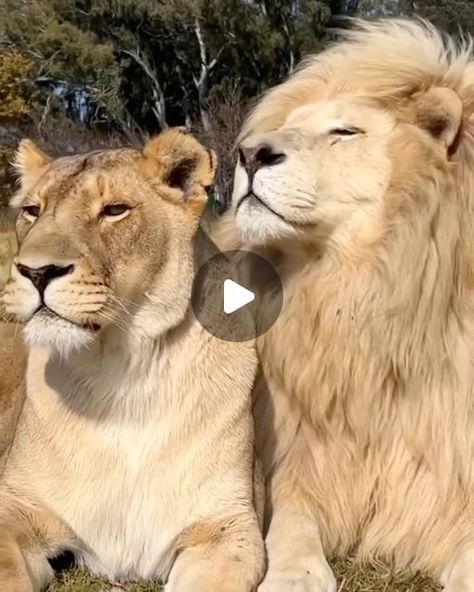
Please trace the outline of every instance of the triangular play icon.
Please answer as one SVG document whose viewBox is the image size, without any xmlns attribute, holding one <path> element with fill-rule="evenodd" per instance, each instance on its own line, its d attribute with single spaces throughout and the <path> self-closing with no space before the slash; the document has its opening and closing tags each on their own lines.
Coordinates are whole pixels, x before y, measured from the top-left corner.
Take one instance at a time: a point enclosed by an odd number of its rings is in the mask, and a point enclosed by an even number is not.
<svg viewBox="0 0 474 592">
<path fill-rule="evenodd" d="M 230 314 L 245 306 L 254 300 L 255 300 L 255 294 L 251 291 L 245 288 L 236 282 L 230 279 L 226 279 L 223 284 L 224 294 L 224 311 L 226 314 Z"/>
</svg>

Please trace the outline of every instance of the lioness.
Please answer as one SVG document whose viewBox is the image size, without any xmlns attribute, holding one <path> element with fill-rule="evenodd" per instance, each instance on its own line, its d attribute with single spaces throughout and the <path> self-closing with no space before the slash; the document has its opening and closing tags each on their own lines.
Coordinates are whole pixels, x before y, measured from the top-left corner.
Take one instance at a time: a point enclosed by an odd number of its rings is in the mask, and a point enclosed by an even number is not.
<svg viewBox="0 0 474 592">
<path fill-rule="evenodd" d="M 241 239 L 273 260 L 285 286 L 284 308 L 275 326 L 261 338 L 259 348 L 269 393 L 257 391 L 256 417 L 259 445 L 268 478 L 271 515 L 267 541 L 269 568 L 261 592 L 334 591 L 336 585 L 324 555 L 357 551 L 362 559 L 379 555 L 398 567 L 409 566 L 427 570 L 452 592 L 474 592 L 474 74 L 470 43 L 458 45 L 426 24 L 403 21 L 384 21 L 357 25 L 339 44 L 310 60 L 287 82 L 269 92 L 246 122 L 242 135 L 232 211 Z"/>
<path fill-rule="evenodd" d="M 169 592 L 252 592 L 263 574 L 264 552 L 254 502 L 253 423 L 249 401 L 256 367 L 256 351 L 250 343 L 222 343 L 199 327 L 189 307 L 193 272 L 193 242 L 214 174 L 214 157 L 191 136 L 172 128 L 149 142 L 143 151 L 124 149 L 51 159 L 29 141 L 21 143 L 16 163 L 21 175 L 21 189 L 13 204 L 21 209 L 17 225 L 20 246 L 3 296 L 6 312 L 26 324 L 25 331 L 30 348 L 26 377 L 26 395 L 12 444 L 4 451 L 5 467 L 0 480 L 0 591 L 27 592 L 41 590 L 54 576 L 47 560 L 65 550 L 72 551 L 80 565 L 111 580 L 161 578 Z M 23 362 L 10 354 L 8 367 L 3 366 L 0 401 L 10 401 L 14 385 L 18 396 L 18 368 Z M 12 417 L 15 405 L 4 405 Z"/>
</svg>

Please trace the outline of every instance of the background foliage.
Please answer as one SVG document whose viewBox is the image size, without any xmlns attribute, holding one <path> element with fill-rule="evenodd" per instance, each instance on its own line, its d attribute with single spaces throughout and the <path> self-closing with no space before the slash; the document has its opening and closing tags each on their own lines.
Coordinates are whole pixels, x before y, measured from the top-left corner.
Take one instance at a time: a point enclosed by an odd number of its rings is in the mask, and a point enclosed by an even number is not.
<svg viewBox="0 0 474 592">
<path fill-rule="evenodd" d="M 467 30 L 474 30 L 474 1 L 465 0 L 0 0 L 0 200 L 6 200 L 11 191 L 11 175 L 8 164 L 19 138 L 28 135 L 38 140 L 50 151 L 60 153 L 89 149 L 93 146 L 135 143 L 169 125 L 190 125 L 218 150 L 223 164 L 218 183 L 218 197 L 224 198 L 228 192 L 232 144 L 249 101 L 291 73 L 303 55 L 318 51 L 334 37 L 332 29 L 341 15 L 357 15 L 371 18 L 383 15 L 423 15 L 448 31 L 456 31 L 460 22 Z"/>
</svg>

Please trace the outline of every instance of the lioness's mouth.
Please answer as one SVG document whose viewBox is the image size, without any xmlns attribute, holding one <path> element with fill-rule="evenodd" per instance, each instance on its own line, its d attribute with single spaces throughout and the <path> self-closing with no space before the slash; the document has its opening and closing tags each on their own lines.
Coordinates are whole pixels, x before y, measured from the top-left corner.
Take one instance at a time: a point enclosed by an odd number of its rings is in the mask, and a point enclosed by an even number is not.
<svg viewBox="0 0 474 592">
<path fill-rule="evenodd" d="M 60 315 L 45 305 L 43 303 L 37 310 L 34 314 L 35 317 L 50 319 L 59 319 L 66 322 L 78 327 L 84 330 L 90 331 L 95 333 L 101 330 L 101 326 L 95 323 L 87 323 L 83 324 L 77 323 Z"/>
<path fill-rule="evenodd" d="M 283 215 L 277 212 L 272 208 L 263 200 L 257 195 L 253 192 L 249 192 L 241 198 L 236 207 L 236 213 L 240 207 L 245 200 L 253 198 L 273 214 L 278 217 L 285 222 L 289 223 Z"/>
</svg>

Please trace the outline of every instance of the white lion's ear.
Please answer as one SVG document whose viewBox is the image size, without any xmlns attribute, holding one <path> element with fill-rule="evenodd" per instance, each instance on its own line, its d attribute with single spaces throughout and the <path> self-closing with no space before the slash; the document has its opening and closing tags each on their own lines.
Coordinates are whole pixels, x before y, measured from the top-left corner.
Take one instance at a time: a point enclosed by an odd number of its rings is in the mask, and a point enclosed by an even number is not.
<svg viewBox="0 0 474 592">
<path fill-rule="evenodd" d="M 144 148 L 143 152 L 145 169 L 150 177 L 157 177 L 168 186 L 182 190 L 185 194 L 190 189 L 197 184 L 205 188 L 210 187 L 214 180 L 217 160 L 214 152 L 205 148 L 189 133 L 183 128 L 170 128 L 149 141 Z"/>
<path fill-rule="evenodd" d="M 28 139 L 24 139 L 20 143 L 14 159 L 13 166 L 20 180 L 22 190 L 27 191 L 33 187 L 44 173 L 47 166 L 53 159 L 40 149 L 35 143 Z"/>
<path fill-rule="evenodd" d="M 459 95 L 450 89 L 445 87 L 434 87 L 429 90 L 421 94 L 416 97 L 416 124 L 424 130 L 432 135 L 432 137 L 440 141 L 449 152 L 458 137 L 463 117 L 463 104 Z"/>
</svg>

